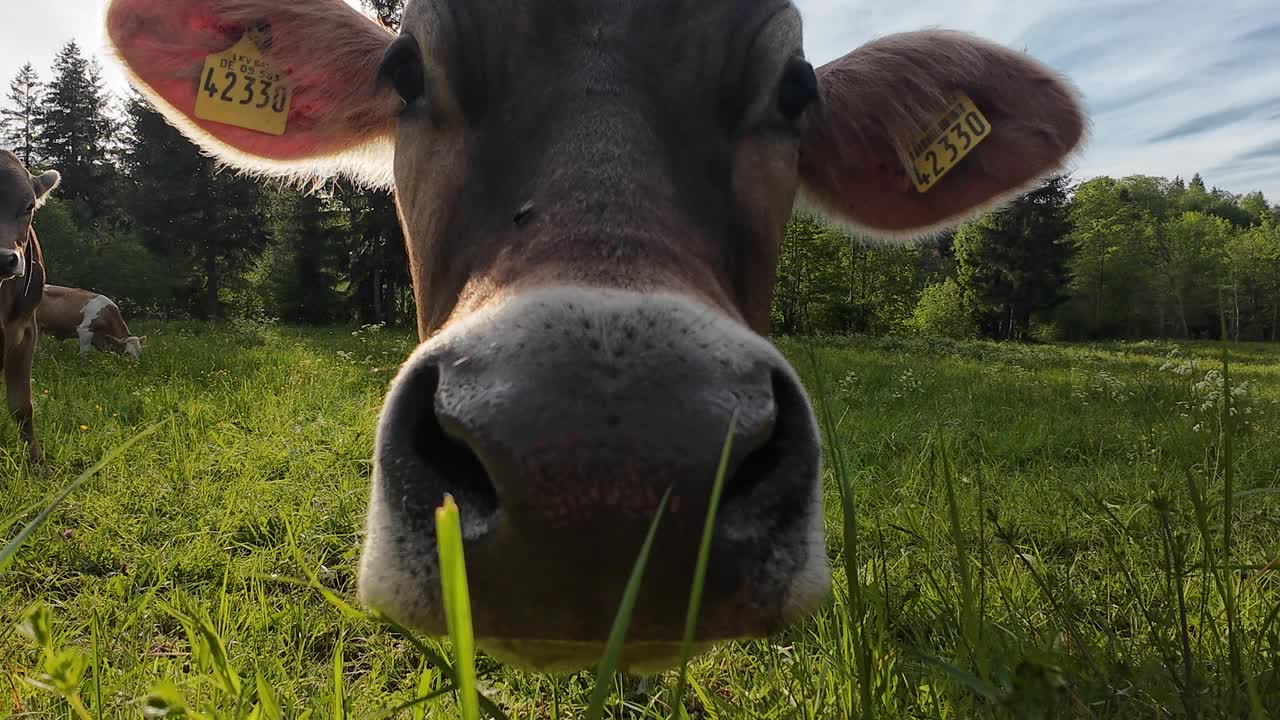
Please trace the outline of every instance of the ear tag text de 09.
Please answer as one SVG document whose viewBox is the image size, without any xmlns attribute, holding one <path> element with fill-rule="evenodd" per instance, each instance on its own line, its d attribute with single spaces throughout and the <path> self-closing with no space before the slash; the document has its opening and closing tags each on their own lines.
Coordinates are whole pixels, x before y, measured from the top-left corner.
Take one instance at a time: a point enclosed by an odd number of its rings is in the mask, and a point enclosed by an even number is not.
<svg viewBox="0 0 1280 720">
<path fill-rule="evenodd" d="M 947 108 L 929 123 L 925 132 L 909 149 L 910 164 L 907 169 L 918 192 L 925 193 L 977 146 L 991 134 L 991 125 L 970 98 L 963 93 L 956 93 Z"/>
<path fill-rule="evenodd" d="M 291 99 L 291 92 L 286 79 L 263 55 L 251 32 L 247 32 L 236 44 L 224 51 L 207 56 L 199 79 L 194 113 L 197 118 L 279 136 L 285 133 Z"/>
</svg>

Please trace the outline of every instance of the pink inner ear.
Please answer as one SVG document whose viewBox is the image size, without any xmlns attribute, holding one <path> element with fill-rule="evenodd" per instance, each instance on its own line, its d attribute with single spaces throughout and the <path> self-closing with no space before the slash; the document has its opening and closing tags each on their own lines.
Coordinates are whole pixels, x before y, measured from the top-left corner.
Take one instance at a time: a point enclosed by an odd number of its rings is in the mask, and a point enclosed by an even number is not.
<svg viewBox="0 0 1280 720">
<path fill-rule="evenodd" d="M 190 30 L 201 33 L 209 33 L 229 37 L 237 35 L 239 30 L 235 25 L 224 21 L 206 8 L 201 8 L 189 17 L 188 26 Z"/>
<path fill-rule="evenodd" d="M 107 28 L 110 40 L 129 69 L 153 91 L 181 113 L 185 122 L 241 152 L 280 161 L 298 160 L 345 150 L 386 129 L 387 119 L 394 117 L 394 99 L 379 94 L 373 84 L 373 69 L 379 56 L 380 43 L 389 42 L 389 36 L 339 0 L 312 0 L 311 4 L 281 4 L 267 0 L 114 0 L 108 9 Z M 269 22 L 273 35 L 272 61 L 289 79 L 293 91 L 286 135 L 275 136 L 193 117 L 203 63 L 208 55 L 228 49 L 242 37 L 246 27 L 258 22 Z"/>
<path fill-rule="evenodd" d="M 801 161 L 801 171 L 809 190 L 824 206 L 869 229 L 899 233 L 930 226 L 982 206 L 1006 190 L 1008 186 L 992 177 L 984 156 L 976 150 L 962 161 L 925 193 L 920 193 L 908 175 L 905 166 L 887 143 L 876 151 L 817 153 L 807 153 Z"/>
<path fill-rule="evenodd" d="M 898 193 L 905 192 L 911 189 L 912 185 L 903 165 L 895 158 L 891 160 L 880 158 L 872 169 L 873 177 L 878 177 L 877 189 L 881 192 L 890 193 Z"/>
<path fill-rule="evenodd" d="M 807 140 L 799 169 L 809 192 L 825 207 L 870 230 L 904 233 L 969 216 L 1037 178 L 1068 151 L 1079 137 L 1078 131 L 1065 143 L 1062 132 L 1050 127 L 1040 128 L 988 106 L 986 114 L 997 131 L 923 194 L 908 177 L 908 170 L 887 138 L 875 133 L 852 132 L 838 120 L 830 127 L 815 128 Z"/>
<path fill-rule="evenodd" d="M 876 40 L 817 70 L 824 108 L 806 135 L 800 169 L 805 188 L 822 206 L 869 232 L 901 235 L 965 221 L 1053 171 L 1084 139 L 1087 123 L 1075 91 L 1052 70 L 1021 53 L 963 33 L 948 31 L 922 31 L 892 35 Z M 992 133 L 923 194 L 917 189 L 893 139 L 911 143 L 958 89 L 968 95 L 991 123 Z"/>
</svg>

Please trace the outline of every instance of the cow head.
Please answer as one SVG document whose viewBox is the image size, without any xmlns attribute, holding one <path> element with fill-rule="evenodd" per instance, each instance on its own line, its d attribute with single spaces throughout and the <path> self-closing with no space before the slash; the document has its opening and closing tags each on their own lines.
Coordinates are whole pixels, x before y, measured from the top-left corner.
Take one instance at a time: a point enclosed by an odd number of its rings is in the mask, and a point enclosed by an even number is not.
<svg viewBox="0 0 1280 720">
<path fill-rule="evenodd" d="M 123 356 L 127 356 L 136 361 L 140 360 L 142 344 L 142 339 L 135 336 L 130 336 L 121 338 L 108 335 L 101 336 L 101 341 L 110 351 Z"/>
<path fill-rule="evenodd" d="M 0 150 L 0 281 L 24 277 L 28 271 L 29 265 L 28 245 L 34 213 L 61 181 L 58 171 L 50 170 L 38 176 L 31 176 L 18 158 L 8 151 Z"/>
<path fill-rule="evenodd" d="M 421 344 L 403 365 L 381 410 L 359 585 L 362 601 L 411 627 L 444 632 L 432 514 L 447 492 L 460 503 L 477 636 L 481 647 L 513 664 L 544 669 L 581 667 L 597 659 L 645 530 L 665 490 L 672 491 L 624 649 L 624 667 L 659 669 L 677 657 L 696 550 L 729 418 L 737 413 L 730 472 L 718 512 L 697 635 L 699 642 L 765 635 L 812 611 L 829 590 L 823 538 L 819 439 L 809 401 L 788 362 L 764 339 L 780 239 L 798 194 L 838 221 L 873 236 L 906 239 L 961 222 L 1040 181 L 1081 144 L 1087 125 L 1074 92 L 1059 76 L 1026 55 L 950 31 L 898 34 L 862 46 L 815 71 L 805 59 L 798 11 L 786 0 L 502 0 L 410 0 L 398 37 L 338 0 L 112 0 L 108 35 L 137 87 L 189 138 L 227 163 L 252 173 L 300 177 L 346 172 L 372 185 L 394 186 L 414 281 Z M 197 118 L 196 92 L 226 92 L 223 78 L 200 77 L 205 57 L 235 44 L 247 30 L 265 31 L 262 52 L 286 77 L 293 93 L 282 135 Z M 990 124 L 990 135 L 926 193 L 915 189 L 904 167 L 908 149 L 958 91 L 968 96 Z"/>
<path fill-rule="evenodd" d="M 142 345 L 142 338 L 135 336 L 131 336 L 124 339 L 123 343 L 124 353 L 128 355 L 135 360 L 140 360 Z"/>
</svg>

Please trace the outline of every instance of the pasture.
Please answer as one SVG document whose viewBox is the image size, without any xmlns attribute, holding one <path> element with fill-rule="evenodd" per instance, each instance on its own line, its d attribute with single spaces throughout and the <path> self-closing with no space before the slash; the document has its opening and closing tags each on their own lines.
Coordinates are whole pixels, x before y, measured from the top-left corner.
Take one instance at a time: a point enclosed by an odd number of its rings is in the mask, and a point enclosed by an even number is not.
<svg viewBox="0 0 1280 720">
<path fill-rule="evenodd" d="M 722 645 L 691 662 L 685 707 L 695 718 L 1078 718 L 1269 717 L 1280 705 L 1280 496 L 1280 349 L 1263 345 L 1230 345 L 1230 412 L 1223 412 L 1221 344 L 1006 345 L 913 338 L 858 341 L 777 341 L 804 378 L 824 421 L 828 550 L 836 570 L 835 595 L 818 616 L 766 641 Z M 287 717 L 376 718 L 409 704 L 394 717 L 458 717 L 454 698 L 422 649 L 448 656 L 448 643 L 406 637 L 363 615 L 352 599 L 376 413 L 388 380 L 415 341 L 410 332 L 372 329 L 300 329 L 247 322 L 219 325 L 138 322 L 133 330 L 149 337 L 140 366 L 97 352 L 80 362 L 73 342 L 47 341 L 35 369 L 37 423 L 48 456 L 46 469 L 31 468 L 8 422 L 0 446 L 0 540 L 7 541 L 74 477 L 153 422 L 158 430 L 110 462 L 67 498 L 0 575 L 0 711 L 15 717 L 277 717 L 261 701 L 269 694 Z M 591 672 L 556 677 L 513 672 L 481 656 L 479 689 L 511 718 L 580 718 L 597 681 Z M 652 678 L 616 677 L 606 717 L 668 718 L 675 672 Z M 857 521 L 841 510 L 845 484 Z"/>
</svg>

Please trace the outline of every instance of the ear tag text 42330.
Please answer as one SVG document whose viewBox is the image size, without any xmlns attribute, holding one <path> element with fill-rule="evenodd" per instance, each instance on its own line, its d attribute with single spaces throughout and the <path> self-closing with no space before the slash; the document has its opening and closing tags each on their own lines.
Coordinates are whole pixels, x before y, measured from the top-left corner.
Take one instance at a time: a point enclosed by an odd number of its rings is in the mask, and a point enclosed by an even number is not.
<svg viewBox="0 0 1280 720">
<path fill-rule="evenodd" d="M 291 99 L 291 92 L 284 74 L 276 69 L 263 55 L 254 33 L 250 30 L 236 44 L 224 51 L 207 56 L 199 80 L 194 113 L 197 118 L 279 136 L 285 133 Z"/>
<path fill-rule="evenodd" d="M 918 192 L 925 193 L 977 146 L 991 134 L 991 125 L 969 97 L 963 93 L 954 95 L 946 109 L 927 125 L 927 129 L 910 148 L 908 171 Z"/>
</svg>

